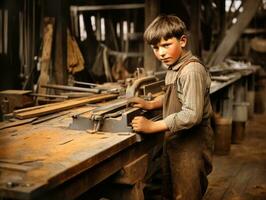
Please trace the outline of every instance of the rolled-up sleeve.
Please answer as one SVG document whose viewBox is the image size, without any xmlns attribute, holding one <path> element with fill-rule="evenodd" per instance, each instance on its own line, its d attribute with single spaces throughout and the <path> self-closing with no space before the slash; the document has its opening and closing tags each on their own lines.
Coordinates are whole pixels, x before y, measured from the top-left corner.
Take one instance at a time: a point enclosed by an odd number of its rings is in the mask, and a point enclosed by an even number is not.
<svg viewBox="0 0 266 200">
<path fill-rule="evenodd" d="M 189 71 L 181 75 L 179 83 L 181 88 L 182 88 L 181 92 L 182 106 L 180 111 L 172 114 L 166 117 L 164 121 L 171 132 L 173 133 L 183 129 L 188 129 L 195 125 L 200 123 L 202 119 L 204 106 L 204 100 L 206 88 L 206 75 L 204 72 L 196 70 L 198 71 Z"/>
</svg>

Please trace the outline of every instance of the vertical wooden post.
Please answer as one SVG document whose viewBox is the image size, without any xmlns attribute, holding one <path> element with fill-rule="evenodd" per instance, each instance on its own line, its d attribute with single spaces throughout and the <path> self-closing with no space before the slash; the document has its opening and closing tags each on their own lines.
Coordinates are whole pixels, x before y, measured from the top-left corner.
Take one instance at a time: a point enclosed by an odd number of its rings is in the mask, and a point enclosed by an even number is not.
<svg viewBox="0 0 266 200">
<path fill-rule="evenodd" d="M 54 24 L 54 18 L 50 18 L 46 17 L 45 19 L 44 17 L 43 28 L 43 46 L 41 58 L 41 67 L 40 74 L 38 82 L 38 93 L 43 94 L 47 94 L 47 90 L 46 88 L 42 88 L 41 86 L 48 83 L 50 80 L 49 74 L 49 70 L 51 62 L 51 57 L 53 40 Z M 38 96 L 37 100 L 41 99 Z"/>
<path fill-rule="evenodd" d="M 54 45 L 52 58 L 54 62 L 53 61 L 52 72 L 52 80 L 51 82 L 59 84 L 66 84 L 67 82 L 67 24 L 69 9 L 69 1 L 59 0 L 56 1 L 52 0 L 47 0 L 43 3 L 44 9 L 44 16 L 48 16 L 56 18 L 55 19 L 55 40 L 53 44 Z"/>
<path fill-rule="evenodd" d="M 232 85 L 230 86 L 228 86 L 228 87 L 225 91 L 224 95 L 221 101 L 221 108 L 222 110 L 221 109 L 222 114 L 221 112 L 222 117 L 230 118 L 232 119 L 233 102 L 234 98 L 234 86 Z"/>
<path fill-rule="evenodd" d="M 55 46 L 55 64 L 54 68 L 55 76 L 55 82 L 58 84 L 67 84 L 67 22 L 69 9 L 68 5 L 68 1 L 61 0 L 57 0 L 56 2 L 58 11 L 57 13 L 56 20 L 56 25 Z"/>
<path fill-rule="evenodd" d="M 159 14 L 160 1 L 149 0 L 145 0 L 145 30 L 148 26 Z M 158 63 L 149 45 L 145 44 L 144 45 L 144 68 L 146 72 L 151 71 L 156 71 L 156 70 Z"/>
<path fill-rule="evenodd" d="M 224 37 L 226 30 L 226 18 L 225 5 L 225 1 L 218 1 L 219 13 L 219 18 L 220 30 L 221 36 L 220 34 L 220 39 Z"/>
<path fill-rule="evenodd" d="M 201 57 L 201 33 L 200 26 L 201 4 L 201 0 L 195 0 L 190 2 L 190 9 L 192 14 L 191 15 L 191 24 L 190 28 L 191 36 L 191 50 L 193 54 L 198 56 Z"/>
</svg>

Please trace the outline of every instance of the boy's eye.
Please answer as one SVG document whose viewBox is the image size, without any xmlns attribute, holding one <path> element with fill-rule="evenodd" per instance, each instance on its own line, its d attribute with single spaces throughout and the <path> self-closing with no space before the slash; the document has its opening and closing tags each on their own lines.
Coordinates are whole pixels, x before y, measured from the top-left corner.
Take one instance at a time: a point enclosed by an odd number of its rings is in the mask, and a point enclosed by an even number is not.
<svg viewBox="0 0 266 200">
<path fill-rule="evenodd" d="M 168 43 L 166 44 L 164 44 L 163 47 L 168 47 L 172 44 Z"/>
</svg>

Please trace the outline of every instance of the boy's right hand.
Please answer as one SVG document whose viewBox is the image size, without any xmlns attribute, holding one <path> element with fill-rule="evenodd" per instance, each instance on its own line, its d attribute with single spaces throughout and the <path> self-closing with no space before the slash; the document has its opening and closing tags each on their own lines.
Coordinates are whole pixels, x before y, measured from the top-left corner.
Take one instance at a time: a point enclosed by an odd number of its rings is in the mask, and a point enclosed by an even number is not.
<svg viewBox="0 0 266 200">
<path fill-rule="evenodd" d="M 151 109 L 149 107 L 149 102 L 144 100 L 145 99 L 143 99 L 139 97 L 133 97 L 128 99 L 128 104 L 133 104 L 133 107 L 136 107 L 141 108 L 147 110 Z"/>
</svg>

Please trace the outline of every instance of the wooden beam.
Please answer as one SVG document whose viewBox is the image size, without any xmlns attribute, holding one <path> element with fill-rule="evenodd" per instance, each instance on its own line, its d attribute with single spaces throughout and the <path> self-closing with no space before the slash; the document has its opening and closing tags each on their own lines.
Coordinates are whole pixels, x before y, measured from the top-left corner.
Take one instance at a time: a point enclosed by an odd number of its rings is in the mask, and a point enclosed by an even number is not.
<svg viewBox="0 0 266 200">
<path fill-rule="evenodd" d="M 101 5 L 85 6 L 71 6 L 71 10 L 78 11 L 94 11 L 111 10 L 120 10 L 127 9 L 125 10 L 132 9 L 139 9 L 144 8 L 144 4 L 140 3 L 135 3 L 137 4 L 121 4 L 105 5 Z"/>
<path fill-rule="evenodd" d="M 216 65 L 222 62 L 225 58 L 230 52 L 241 35 L 244 30 L 249 24 L 254 15 L 255 15 L 258 8 L 261 2 L 260 0 L 246 0 L 244 3 L 243 8 L 243 12 L 239 14 L 236 24 L 232 26 L 229 30 L 228 29 L 224 38 L 212 56 L 209 62 L 208 63 L 209 66 Z"/>
<path fill-rule="evenodd" d="M 46 88 L 42 88 L 41 85 L 47 84 L 49 80 L 49 68 L 51 60 L 51 56 L 53 39 L 54 26 L 55 22 L 54 18 L 46 17 L 45 19 L 44 17 L 44 21 L 43 40 L 43 46 L 41 60 L 41 69 L 38 84 L 38 93 L 42 94 L 46 94 L 47 93 L 47 89 Z"/>
<path fill-rule="evenodd" d="M 191 51 L 194 53 L 192 54 L 199 56 L 197 57 L 201 57 L 201 41 L 202 39 L 200 27 L 201 21 L 200 23 L 201 15 L 201 0 L 193 0 L 195 1 L 190 1 L 190 10 L 192 14 L 191 15 L 191 22 L 190 31 L 192 36 L 191 39 Z"/>
<path fill-rule="evenodd" d="M 56 17 L 55 38 L 55 54 L 54 58 L 55 64 L 53 67 L 54 77 L 52 78 L 56 79 L 53 81 L 58 84 L 67 84 L 67 78 L 68 76 L 67 69 L 67 26 L 68 12 L 69 8 L 68 1 L 62 0 L 58 0 L 56 1 L 52 1 L 54 5 L 56 8 L 56 13 L 54 13 Z"/>
</svg>

